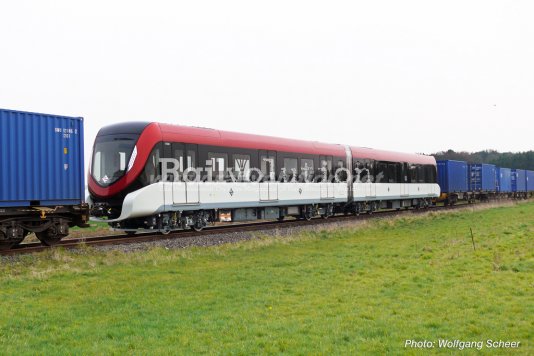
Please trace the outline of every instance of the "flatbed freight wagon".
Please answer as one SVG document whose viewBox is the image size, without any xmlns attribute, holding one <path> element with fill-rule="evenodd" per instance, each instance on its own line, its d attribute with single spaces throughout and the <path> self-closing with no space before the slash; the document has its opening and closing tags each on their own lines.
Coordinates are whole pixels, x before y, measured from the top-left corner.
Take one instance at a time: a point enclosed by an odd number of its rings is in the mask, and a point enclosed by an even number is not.
<svg viewBox="0 0 534 356">
<path fill-rule="evenodd" d="M 57 242 L 69 233 L 69 227 L 78 226 L 85 227 L 89 217 L 89 210 L 85 200 L 84 167 L 84 143 L 83 118 L 25 112 L 20 111 L 0 109 L 0 248 L 8 248 L 21 242 L 32 231 L 45 244 L 50 245 Z"/>
<path fill-rule="evenodd" d="M 468 162 L 452 160 L 437 160 L 438 181 L 441 191 L 441 199 L 447 204 L 453 204 L 460 200 L 467 200 L 469 190 L 468 183 Z"/>
</svg>

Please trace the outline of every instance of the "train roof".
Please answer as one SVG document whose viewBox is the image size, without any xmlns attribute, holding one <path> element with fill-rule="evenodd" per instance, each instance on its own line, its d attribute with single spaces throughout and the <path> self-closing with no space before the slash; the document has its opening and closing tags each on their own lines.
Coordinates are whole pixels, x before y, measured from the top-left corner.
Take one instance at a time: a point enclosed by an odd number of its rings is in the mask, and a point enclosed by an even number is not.
<svg viewBox="0 0 534 356">
<path fill-rule="evenodd" d="M 207 145 L 283 152 L 342 157 L 346 156 L 346 145 L 325 143 L 320 142 L 242 133 L 205 128 L 178 125 L 163 123 L 131 122 L 117 124 L 105 127 L 100 130 L 99 135 L 103 135 L 115 133 L 123 133 L 140 132 L 152 126 L 158 126 L 163 141 L 178 142 Z M 418 164 L 436 164 L 435 157 L 416 154 L 404 153 L 360 147 L 350 146 L 353 158 L 395 162 L 404 162 Z M 154 136 L 154 140 L 160 140 Z"/>
<path fill-rule="evenodd" d="M 319 142 L 241 133 L 204 128 L 161 123 L 159 124 L 163 140 L 189 143 L 193 143 L 217 146 L 234 147 L 285 152 L 303 153 L 317 155 L 328 155 L 340 157 L 345 157 L 345 146 L 340 144 L 332 144 Z M 369 159 L 385 161 L 404 162 L 419 164 L 436 164 L 435 157 L 416 154 L 403 153 L 351 146 L 352 155 L 356 159 Z"/>
<path fill-rule="evenodd" d="M 375 149 L 360 147 L 355 147 L 351 146 L 352 154 L 354 159 L 369 159 L 381 161 L 399 162 L 403 162 L 415 164 L 419 164 L 436 165 L 436 161 L 434 157 L 420 154 L 398 152 Z"/>
<path fill-rule="evenodd" d="M 342 157 L 345 156 L 345 147 L 339 144 L 331 144 L 309 141 L 242 133 L 203 128 L 165 124 L 161 123 L 159 124 L 163 139 L 177 142 L 194 143 L 207 145 L 265 150 L 311 154 L 316 155 L 329 155 Z"/>
</svg>

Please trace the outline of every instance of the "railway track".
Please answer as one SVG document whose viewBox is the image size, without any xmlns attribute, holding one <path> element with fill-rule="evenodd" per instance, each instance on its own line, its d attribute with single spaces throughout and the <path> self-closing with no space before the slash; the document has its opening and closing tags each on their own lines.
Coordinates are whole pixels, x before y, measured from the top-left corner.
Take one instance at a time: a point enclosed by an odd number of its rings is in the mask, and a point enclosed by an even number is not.
<svg viewBox="0 0 534 356">
<path fill-rule="evenodd" d="M 151 233 L 147 232 L 139 233 L 133 236 L 123 235 L 94 236 L 92 237 L 65 239 L 53 246 L 45 246 L 40 243 L 24 243 L 12 248 L 8 250 L 0 250 L 0 256 L 13 255 L 29 254 L 58 248 L 71 249 L 79 248 L 81 246 L 92 246 L 115 245 L 133 243 L 150 242 L 162 240 L 200 236 L 214 235 L 224 233 L 241 232 L 264 231 L 283 228 L 307 226 L 328 224 L 336 222 L 366 220 L 377 217 L 381 218 L 409 214 L 418 214 L 433 211 L 437 211 L 459 209 L 474 206 L 470 204 L 461 204 L 452 206 L 438 206 L 417 210 L 412 209 L 400 210 L 384 210 L 376 212 L 372 214 L 352 215 L 338 215 L 327 218 L 329 219 L 316 218 L 309 220 L 304 220 L 296 219 L 292 220 L 259 222 L 227 225 L 213 226 L 208 227 L 201 231 L 183 230 L 170 233 L 165 235 L 158 232 Z"/>
</svg>

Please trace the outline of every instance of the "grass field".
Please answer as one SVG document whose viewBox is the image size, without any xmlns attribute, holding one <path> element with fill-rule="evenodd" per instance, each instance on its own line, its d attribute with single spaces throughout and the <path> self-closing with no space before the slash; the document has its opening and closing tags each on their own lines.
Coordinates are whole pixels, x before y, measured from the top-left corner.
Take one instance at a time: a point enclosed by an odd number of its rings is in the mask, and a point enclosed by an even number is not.
<svg viewBox="0 0 534 356">
<path fill-rule="evenodd" d="M 436 341 L 442 339 L 470 341 L 502 340 L 522 342 L 517 349 L 481 349 L 486 354 L 534 354 L 534 203 L 471 211 L 440 213 L 361 223 L 352 227 L 316 231 L 290 237 L 272 237 L 218 247 L 177 250 L 154 249 L 146 252 L 97 252 L 88 248 L 81 253 L 56 251 L 36 256 L 26 256 L 17 262 L 1 261 L 0 270 L 0 353 L 5 354 L 109 354 L 135 353 L 140 354 L 196 353 L 239 354 L 278 353 L 301 354 L 376 354 L 408 352 L 422 354 L 425 350 L 404 349 L 405 339 Z M 437 349 L 433 352 L 451 353 L 450 349 Z M 474 231 L 475 251 L 471 239 L 470 228 Z"/>
</svg>

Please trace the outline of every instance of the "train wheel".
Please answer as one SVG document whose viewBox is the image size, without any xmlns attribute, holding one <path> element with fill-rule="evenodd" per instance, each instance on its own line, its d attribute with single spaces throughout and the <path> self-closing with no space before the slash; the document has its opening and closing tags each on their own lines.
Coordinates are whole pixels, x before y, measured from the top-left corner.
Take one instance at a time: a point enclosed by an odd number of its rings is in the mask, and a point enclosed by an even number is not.
<svg viewBox="0 0 534 356">
<path fill-rule="evenodd" d="M 332 216 L 334 215 L 334 206 L 331 204 L 330 204 L 325 207 L 325 214 L 323 214 L 320 216 L 324 219 L 327 219 Z"/>
<path fill-rule="evenodd" d="M 199 232 L 203 230 L 204 226 L 197 224 L 196 224 L 192 226 L 192 229 L 197 232 Z"/>
<path fill-rule="evenodd" d="M 52 225 L 51 227 L 46 230 L 42 232 L 37 232 L 35 233 L 37 237 L 41 242 L 43 245 L 48 246 L 52 246 L 60 242 L 62 238 L 63 238 L 69 234 L 61 234 L 57 225 Z"/>
<path fill-rule="evenodd" d="M 306 220 L 306 221 L 310 221 L 313 217 L 314 213 L 313 211 L 313 207 L 311 206 L 305 206 L 302 212 L 302 218 Z"/>
<path fill-rule="evenodd" d="M 21 243 L 24 239 L 24 237 L 20 238 L 12 239 L 5 239 L 5 235 L 4 233 L 0 231 L 0 250 L 6 250 L 10 249 L 15 246 Z"/>
</svg>

